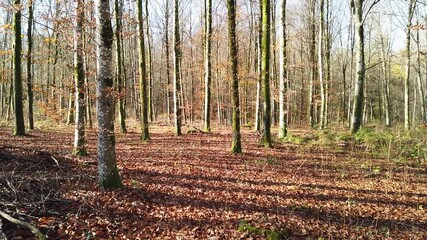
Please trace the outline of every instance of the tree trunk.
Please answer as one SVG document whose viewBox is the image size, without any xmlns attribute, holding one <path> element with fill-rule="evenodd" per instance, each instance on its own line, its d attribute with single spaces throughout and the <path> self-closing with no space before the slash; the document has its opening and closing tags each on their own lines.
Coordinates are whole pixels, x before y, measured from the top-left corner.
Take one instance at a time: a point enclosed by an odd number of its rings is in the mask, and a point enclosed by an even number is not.
<svg viewBox="0 0 427 240">
<path fill-rule="evenodd" d="M 174 79 L 173 83 L 174 87 L 173 95 L 174 105 L 175 134 L 178 136 L 182 135 L 181 128 L 182 117 L 181 114 L 181 110 L 179 102 L 179 96 L 181 91 L 180 84 L 181 71 L 180 70 L 181 48 L 180 34 L 179 17 L 179 0 L 175 0 L 174 9 Z"/>
<path fill-rule="evenodd" d="M 240 124 L 240 117 L 239 94 L 239 90 L 238 67 L 238 50 L 236 32 L 236 0 L 227 0 L 228 32 L 229 61 L 230 67 L 232 91 L 232 136 L 231 153 L 241 153 L 242 151 L 241 143 Z"/>
<path fill-rule="evenodd" d="M 263 129 L 261 138 L 261 142 L 265 147 L 270 148 L 272 147 L 271 140 L 271 134 L 270 130 L 271 124 L 271 107 L 270 84 L 270 22 L 270 0 L 262 0 L 262 39 L 261 43 L 262 49 L 262 62 L 261 66 L 262 70 L 262 78 L 263 106 Z"/>
<path fill-rule="evenodd" d="M 15 10 L 14 17 L 13 29 L 14 33 L 14 53 L 13 57 L 14 69 L 14 97 L 15 119 L 15 124 L 14 135 L 20 136 L 25 135 L 25 129 L 23 109 L 22 77 L 21 58 L 22 48 L 21 25 L 21 10 L 19 7 Z M 14 0 L 14 6 L 18 6 L 21 4 L 20 0 Z"/>
<path fill-rule="evenodd" d="M 125 91 L 123 81 L 123 72 L 122 65 L 123 67 L 122 46 L 122 7 L 118 0 L 114 0 L 114 7 L 116 27 L 115 35 L 116 41 L 116 83 L 118 95 L 118 109 L 120 129 L 122 133 L 127 133 L 125 119 L 126 118 L 125 111 Z"/>
<path fill-rule="evenodd" d="M 138 28 L 139 64 L 139 70 L 140 90 L 141 112 L 141 141 L 147 141 L 150 139 L 148 125 L 148 114 L 147 81 L 146 71 L 145 52 L 145 42 L 144 38 L 143 19 L 143 9 L 142 0 L 137 0 Z"/>
<path fill-rule="evenodd" d="M 171 82 L 170 63 L 170 55 L 169 34 L 169 4 L 170 3 L 166 2 L 165 15 L 165 41 L 166 61 L 166 69 L 167 79 L 166 92 L 167 112 L 167 121 L 169 125 L 171 121 L 171 95 L 170 86 Z"/>
<path fill-rule="evenodd" d="M 261 127 L 261 78 L 262 70 L 261 72 L 262 52 L 261 48 L 262 34 L 262 0 L 259 0 L 259 11 L 260 11 L 258 19 L 258 28 L 257 49 L 257 78 L 258 76 L 257 83 L 256 97 L 255 116 L 255 131 L 260 131 Z"/>
<path fill-rule="evenodd" d="M 148 6 L 149 0 L 146 0 L 145 3 L 146 22 L 147 42 L 148 46 L 147 47 L 147 64 L 148 68 L 147 72 L 148 84 L 148 115 L 151 123 L 152 121 L 153 123 L 153 105 L 153 86 L 154 88 L 153 81 L 153 77 L 152 50 L 152 41 L 150 33 L 149 22 L 149 13 Z"/>
<path fill-rule="evenodd" d="M 75 109 L 76 114 L 75 121 L 75 128 L 74 145 L 73 154 L 80 156 L 88 155 L 85 146 L 85 123 L 84 119 L 85 113 L 85 75 L 83 61 L 83 32 L 84 10 L 84 0 L 77 0 L 76 11 L 76 24 L 74 36 L 74 68 L 75 90 Z"/>
<path fill-rule="evenodd" d="M 324 57 L 324 0 L 320 0 L 320 11 L 319 32 L 318 53 L 318 69 L 320 85 L 321 106 L 320 107 L 320 120 L 319 125 L 320 129 L 323 129 L 324 127 L 325 120 L 324 116 L 325 112 L 325 92 L 324 71 L 324 61 L 323 63 Z"/>
<path fill-rule="evenodd" d="M 421 63 L 421 59 L 420 39 L 420 34 L 418 29 L 417 34 L 417 69 L 418 73 L 417 78 L 417 82 L 419 94 L 421 113 L 421 117 L 422 121 L 425 121 L 426 119 L 426 108 L 425 95 L 423 86 L 422 82 Z"/>
<path fill-rule="evenodd" d="M 362 4 L 363 0 L 351 0 L 351 7 L 352 17 L 354 22 L 356 35 L 356 72 L 354 90 L 354 97 L 351 126 L 351 132 L 354 134 L 361 128 L 363 116 L 363 103 L 364 91 L 365 69 L 364 41 L 364 34 L 362 18 Z"/>
<path fill-rule="evenodd" d="M 409 86 L 411 62 L 411 45 L 411 27 L 413 14 L 416 1 L 414 0 L 410 0 L 409 4 L 408 5 L 408 23 L 406 33 L 406 44 L 405 48 L 406 58 L 405 77 L 404 82 L 404 122 L 405 130 L 409 130 L 410 126 L 410 120 L 409 99 Z"/>
<path fill-rule="evenodd" d="M 104 189 L 111 189 L 123 187 L 121 181 L 116 163 L 115 143 L 114 124 L 113 118 L 114 114 L 114 100 L 111 91 L 113 87 L 112 49 L 114 35 L 111 23 L 109 4 L 109 0 L 95 0 L 97 35 L 97 91 L 97 107 L 98 131 L 98 170 L 100 186 Z"/>
<path fill-rule="evenodd" d="M 204 130 L 210 133 L 211 127 L 210 129 L 211 97 L 211 82 L 212 74 L 211 65 L 212 67 L 211 59 L 212 37 L 212 0 L 205 0 L 205 7 L 206 11 L 205 18 L 205 71 L 205 97 L 204 120 Z"/>
<path fill-rule="evenodd" d="M 313 95 L 314 89 L 315 73 L 316 69 L 315 64 L 315 12 L 315 0 L 309 0 L 309 36 L 309 49 L 310 53 L 309 58 L 309 62 L 311 65 L 310 76 L 308 90 L 308 101 L 307 116 L 309 125 L 313 128 L 315 123 L 314 112 L 314 99 Z"/>
<path fill-rule="evenodd" d="M 286 37 L 286 0 L 279 0 L 280 14 L 280 18 L 279 35 L 280 40 L 279 53 L 279 69 L 280 73 L 279 80 L 279 133 L 278 135 L 281 140 L 287 136 L 287 101 L 288 103 L 287 94 L 287 86 L 288 82 L 287 77 L 287 65 L 286 45 L 287 41 Z"/>
<path fill-rule="evenodd" d="M 32 87 L 32 55 L 33 41 L 32 36 L 33 14 L 33 0 L 29 0 L 28 3 L 28 23 L 27 34 L 28 42 L 27 63 L 27 76 L 28 106 L 28 117 L 29 129 L 32 130 L 34 129 L 33 108 L 33 103 L 34 99 Z"/>
</svg>

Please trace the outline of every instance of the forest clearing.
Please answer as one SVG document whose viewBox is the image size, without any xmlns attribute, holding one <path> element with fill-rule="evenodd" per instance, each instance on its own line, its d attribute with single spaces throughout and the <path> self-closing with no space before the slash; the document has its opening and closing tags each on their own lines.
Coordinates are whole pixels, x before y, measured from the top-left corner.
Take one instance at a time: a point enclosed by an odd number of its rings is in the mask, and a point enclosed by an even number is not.
<svg viewBox="0 0 427 240">
<path fill-rule="evenodd" d="M 427 175 L 425 158 L 400 162 L 387 159 L 382 153 L 365 144 L 355 144 L 349 140 L 337 139 L 329 146 L 323 137 L 313 132 L 299 129 L 291 130 L 294 134 L 294 142 L 277 142 L 272 149 L 263 148 L 257 141 L 257 133 L 244 129 L 242 135 L 245 148 L 243 154 L 233 155 L 229 151 L 230 132 L 222 130 L 205 133 L 195 131 L 176 138 L 171 127 L 153 126 L 150 142 L 141 143 L 139 134 L 132 130 L 125 134 L 117 134 L 117 162 L 124 186 L 121 190 L 109 191 L 100 190 L 97 179 L 96 134 L 88 129 L 88 157 L 76 157 L 71 154 L 72 136 L 70 127 L 54 128 L 33 131 L 24 137 L 10 137 L 11 128 L 0 127 L 0 187 L 2 191 L 0 209 L 9 209 L 38 227 L 51 239 L 275 239 L 425 239 L 427 226 Z M 20 236 L 24 239 L 34 238 L 31 232 L 9 223 L 2 227 L 8 237 Z"/>
</svg>

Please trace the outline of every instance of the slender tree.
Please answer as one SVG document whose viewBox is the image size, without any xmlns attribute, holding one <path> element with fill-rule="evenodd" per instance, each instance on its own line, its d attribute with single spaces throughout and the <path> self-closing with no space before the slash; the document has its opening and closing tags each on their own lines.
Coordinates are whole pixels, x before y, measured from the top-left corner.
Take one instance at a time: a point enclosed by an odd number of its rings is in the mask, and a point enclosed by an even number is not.
<svg viewBox="0 0 427 240">
<path fill-rule="evenodd" d="M 364 43 L 364 31 L 362 19 L 362 10 L 363 0 L 351 0 L 350 5 L 352 14 L 352 18 L 354 23 L 356 37 L 356 72 L 354 90 L 354 95 L 352 116 L 351 123 L 351 132 L 355 133 L 361 128 L 363 116 L 363 98 L 364 94 L 365 74 L 365 66 Z"/>
<path fill-rule="evenodd" d="M 212 66 L 211 59 L 212 37 L 212 0 L 205 0 L 205 12 L 206 10 L 205 19 L 205 76 L 205 97 L 204 120 L 204 127 L 205 131 L 210 132 L 211 128 L 210 129 L 211 97 L 211 92 Z"/>
<path fill-rule="evenodd" d="M 179 0 L 175 0 L 174 9 L 174 84 L 173 82 L 174 87 L 173 100 L 174 100 L 175 134 L 178 136 L 182 135 L 181 128 L 181 120 L 182 122 L 181 109 L 179 100 L 179 96 L 181 92 L 181 87 L 180 83 L 181 73 L 180 67 L 181 51 L 180 30 L 179 21 Z"/>
<path fill-rule="evenodd" d="M 27 93 L 28 103 L 28 117 L 29 129 L 32 130 L 34 129 L 33 104 L 34 100 L 34 98 L 32 82 L 33 81 L 32 76 L 33 67 L 32 59 L 33 39 L 32 35 L 33 17 L 34 12 L 33 9 L 33 0 L 29 0 L 28 3 L 28 20 L 27 37 L 28 41 L 27 60 L 27 87 L 28 95 Z"/>
<path fill-rule="evenodd" d="M 287 100 L 288 102 L 287 95 L 287 80 L 286 49 L 287 40 L 286 37 L 286 0 L 280 0 L 279 2 L 280 12 L 280 16 L 279 14 L 280 19 L 279 34 L 280 43 L 279 50 L 279 75 L 280 73 L 279 80 L 279 133 L 278 135 L 281 140 L 287 136 Z"/>
<path fill-rule="evenodd" d="M 112 59 L 112 49 L 114 34 L 111 22 L 110 11 L 110 0 L 96 0 L 95 15 L 96 16 L 97 36 L 97 99 L 98 139 L 98 170 L 100 186 L 104 189 L 111 189 L 123 187 L 121 181 L 116 163 L 114 124 L 114 100 L 111 92 L 114 80 L 113 76 Z"/>
<path fill-rule="evenodd" d="M 238 74 L 238 49 L 236 33 L 236 0 L 227 0 L 228 32 L 229 61 L 231 74 L 232 98 L 232 136 L 231 153 L 241 153 L 242 151 L 241 141 L 240 124 L 239 83 Z"/>
<path fill-rule="evenodd" d="M 319 25 L 318 58 L 318 69 L 320 84 L 320 94 L 321 98 L 320 115 L 320 120 L 319 125 L 320 129 L 324 129 L 326 118 L 325 120 L 326 94 L 325 90 L 324 67 L 324 10 L 325 0 L 320 0 L 320 6 Z"/>
<path fill-rule="evenodd" d="M 262 0 L 262 39 L 261 43 L 262 49 L 262 63 L 261 63 L 263 99 L 263 128 L 262 132 L 261 141 L 264 146 L 268 148 L 272 148 L 271 137 L 271 107 L 270 84 L 270 41 L 271 43 L 270 34 L 270 0 Z"/>
<path fill-rule="evenodd" d="M 410 126 L 409 95 L 409 86 L 411 62 L 411 31 L 412 19 L 414 14 L 414 10 L 416 1 L 414 0 L 410 0 L 408 3 L 408 23 L 406 31 L 406 44 L 405 48 L 406 60 L 405 72 L 404 87 L 404 122 L 405 130 L 409 130 Z"/>
<path fill-rule="evenodd" d="M 152 44 L 152 37 L 150 32 L 149 15 L 149 11 L 148 6 L 149 0 L 146 0 L 145 3 L 146 22 L 147 42 L 147 64 L 148 70 L 147 68 L 148 88 L 148 115 L 151 123 L 152 122 L 153 122 L 154 113 L 153 94 L 154 89 L 152 88 L 154 87 L 153 82 L 153 75 Z"/>
<path fill-rule="evenodd" d="M 22 48 L 21 25 L 21 9 L 20 4 L 21 4 L 20 0 L 14 0 L 15 11 L 14 16 L 13 24 L 14 38 L 14 53 L 13 57 L 14 67 L 14 96 L 15 118 L 15 124 L 14 135 L 20 136 L 25 135 L 25 127 L 23 110 L 22 75 L 21 60 Z"/>
<path fill-rule="evenodd" d="M 73 154 L 80 156 L 88 155 L 85 146 L 85 123 L 84 119 L 86 106 L 85 105 L 85 76 L 83 60 L 83 32 L 84 10 L 84 0 L 77 0 L 76 4 L 76 25 L 74 33 L 74 63 L 75 95 L 75 109 L 76 114 L 75 121 L 75 128 L 74 145 Z"/>
<path fill-rule="evenodd" d="M 315 18 L 315 12 L 316 0 L 308 0 L 309 6 L 308 5 L 309 11 L 309 29 L 308 27 L 309 33 L 309 63 L 311 64 L 310 75 L 308 90 L 308 100 L 307 105 L 308 103 L 307 114 L 308 122 L 311 127 L 314 127 L 315 123 L 314 108 L 314 98 L 313 94 L 314 90 L 314 84 L 316 72 L 315 61 L 315 43 L 316 45 L 315 36 L 316 29 Z"/>
<path fill-rule="evenodd" d="M 148 114 L 147 81 L 146 71 L 145 50 L 144 30 L 143 27 L 143 7 L 142 0 L 137 0 L 138 28 L 138 35 L 139 57 L 139 70 L 140 90 L 141 112 L 141 129 L 142 131 L 141 140 L 146 141 L 150 140 L 148 125 Z"/>
<path fill-rule="evenodd" d="M 123 64 L 122 41 L 122 7 L 118 0 L 114 0 L 114 7 L 116 27 L 115 35 L 116 41 L 116 84 L 119 97 L 118 98 L 118 108 L 119 120 L 120 128 L 121 132 L 126 133 L 127 132 L 125 118 L 126 120 L 125 107 L 125 100 L 123 75 Z"/>
</svg>

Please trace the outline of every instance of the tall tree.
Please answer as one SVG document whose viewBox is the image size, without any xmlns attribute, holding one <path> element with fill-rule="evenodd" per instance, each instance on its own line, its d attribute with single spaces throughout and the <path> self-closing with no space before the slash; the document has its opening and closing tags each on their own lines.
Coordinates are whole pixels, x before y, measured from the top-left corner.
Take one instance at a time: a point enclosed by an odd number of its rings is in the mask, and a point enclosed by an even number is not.
<svg viewBox="0 0 427 240">
<path fill-rule="evenodd" d="M 122 4 L 118 0 L 114 0 L 114 7 L 116 27 L 115 35 L 116 41 L 116 80 L 117 90 L 119 94 L 118 101 L 118 106 L 119 120 L 120 128 L 121 132 L 127 133 L 125 120 L 126 116 L 125 111 L 125 97 L 124 92 L 123 69 L 122 36 Z"/>
<path fill-rule="evenodd" d="M 116 162 L 115 142 L 114 123 L 114 100 L 111 92 L 114 80 L 113 76 L 112 59 L 112 49 L 114 34 L 111 22 L 110 11 L 110 0 L 95 0 L 96 5 L 95 10 L 97 32 L 97 108 L 98 130 L 98 172 L 100 185 L 104 189 L 120 188 L 122 185 Z"/>
<path fill-rule="evenodd" d="M 320 92 L 321 100 L 319 125 L 320 129 L 324 129 L 326 118 L 325 120 L 326 94 L 325 90 L 324 67 L 324 10 L 325 0 L 320 0 L 320 5 L 319 26 L 319 31 L 318 52 L 318 69 L 320 84 Z"/>
<path fill-rule="evenodd" d="M 310 76 L 308 90 L 308 100 L 307 104 L 308 104 L 307 112 L 308 122 L 311 127 L 314 127 L 315 122 L 314 111 L 314 95 L 313 97 L 314 89 L 314 84 L 316 72 L 315 61 L 315 46 L 316 42 L 315 38 L 316 38 L 315 34 L 316 30 L 315 17 L 315 12 L 316 0 L 308 0 L 309 16 L 308 21 L 309 19 L 309 28 L 308 26 L 309 34 L 309 63 L 311 66 L 310 72 Z"/>
<path fill-rule="evenodd" d="M 153 96 L 154 87 L 153 82 L 153 75 L 152 44 L 152 39 L 150 31 L 150 26 L 149 13 L 148 6 L 149 0 L 146 0 L 145 3 L 146 22 L 147 42 L 147 64 L 148 68 L 147 72 L 148 84 L 148 115 L 151 123 L 152 122 L 153 122 L 154 111 Z"/>
<path fill-rule="evenodd" d="M 411 62 L 411 31 L 412 19 L 414 14 L 414 10 L 416 2 L 415 0 L 410 0 L 408 3 L 408 22 L 406 32 L 406 44 L 405 48 L 406 60 L 405 72 L 404 87 L 404 122 L 405 130 L 409 130 L 410 126 L 409 95 L 409 86 Z"/>
<path fill-rule="evenodd" d="M 32 76 L 33 67 L 32 59 L 33 39 L 32 35 L 33 17 L 34 12 L 33 9 L 33 0 L 29 0 L 28 3 L 28 20 L 27 37 L 28 41 L 27 60 L 27 87 L 28 95 L 27 93 L 28 103 L 28 117 L 29 129 L 33 130 L 34 128 L 33 106 L 34 98 L 32 82 L 33 81 Z"/>
<path fill-rule="evenodd" d="M 210 132 L 211 128 L 210 127 L 211 99 L 211 89 L 212 69 L 211 71 L 212 66 L 211 59 L 212 37 L 212 0 L 205 0 L 205 12 L 206 10 L 205 19 L 205 58 L 204 56 L 205 62 L 205 97 L 204 120 L 204 127 L 205 131 Z"/>
<path fill-rule="evenodd" d="M 84 10 L 84 0 L 77 0 L 76 5 L 76 25 L 74 33 L 74 63 L 75 97 L 75 109 L 76 114 L 75 121 L 75 128 L 74 145 L 73 154 L 80 156 L 88 155 L 85 146 L 85 122 L 84 120 L 86 107 L 85 96 L 85 76 L 83 58 L 83 32 Z"/>
<path fill-rule="evenodd" d="M 263 105 L 263 128 L 262 132 L 261 141 L 264 146 L 268 148 L 272 147 L 271 138 L 271 107 L 270 84 L 270 41 L 271 43 L 270 34 L 270 0 L 262 0 L 262 39 L 261 43 L 262 49 L 262 57 L 261 70 L 262 74 L 261 79 L 262 79 Z"/>
<path fill-rule="evenodd" d="M 146 71 L 145 50 L 144 30 L 143 27 L 143 7 L 142 0 L 137 0 L 138 28 L 138 35 L 139 57 L 139 70 L 140 90 L 141 112 L 141 129 L 142 131 L 141 140 L 146 141 L 150 140 L 148 125 L 148 114 L 147 81 Z"/>
<path fill-rule="evenodd" d="M 21 4 L 20 0 L 14 0 L 14 8 L 15 10 L 13 23 L 14 39 L 14 52 L 13 56 L 14 70 L 14 96 L 15 118 L 15 124 L 14 135 L 20 136 L 25 135 L 25 127 L 23 109 L 23 102 L 22 79 L 21 57 L 22 51 L 21 23 L 21 9 L 20 4 Z"/>
<path fill-rule="evenodd" d="M 166 74 L 167 80 L 166 89 L 167 117 L 167 121 L 169 125 L 171 121 L 171 96 L 170 85 L 171 81 L 170 64 L 170 54 L 169 33 L 169 20 L 170 16 L 169 5 L 168 1 L 166 1 L 165 12 L 165 41 L 166 61 Z"/>
<path fill-rule="evenodd" d="M 362 10 L 363 0 L 351 0 L 350 3 L 352 17 L 355 29 L 356 47 L 356 72 L 354 90 L 354 95 L 352 116 L 351 123 L 351 132 L 355 133 L 361 128 L 363 116 L 363 98 L 364 94 L 365 74 L 365 66 L 364 43 L 364 29 L 362 19 Z"/>
<path fill-rule="evenodd" d="M 179 22 L 179 0 L 175 0 L 174 9 L 174 79 L 173 86 L 174 84 L 173 101 L 174 99 L 175 134 L 178 136 L 182 135 L 181 128 L 181 120 L 182 122 L 181 109 L 179 99 L 180 94 L 181 90 L 180 80 L 181 76 L 180 66 L 181 52 L 180 29 Z"/>
<path fill-rule="evenodd" d="M 287 41 L 286 36 L 287 38 L 286 31 L 286 0 L 280 0 L 279 3 L 280 13 L 279 18 L 280 16 L 279 35 L 280 42 L 279 51 L 279 75 L 280 73 L 279 80 L 279 133 L 278 135 L 280 139 L 286 138 L 287 134 L 287 100 L 288 102 L 287 95 L 287 81 L 286 48 Z"/>
<path fill-rule="evenodd" d="M 231 74 L 232 98 L 232 136 L 231 153 L 241 153 L 242 151 L 241 141 L 240 124 L 239 83 L 238 74 L 238 49 L 236 33 L 236 0 L 227 0 L 228 32 L 229 61 L 230 68 Z"/>
</svg>

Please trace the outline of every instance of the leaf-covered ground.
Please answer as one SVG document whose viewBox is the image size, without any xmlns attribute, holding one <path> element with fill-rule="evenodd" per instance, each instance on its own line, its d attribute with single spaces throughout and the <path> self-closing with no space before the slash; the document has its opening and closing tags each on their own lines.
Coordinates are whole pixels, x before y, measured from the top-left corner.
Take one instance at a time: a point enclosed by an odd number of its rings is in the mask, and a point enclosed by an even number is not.
<svg viewBox="0 0 427 240">
<path fill-rule="evenodd" d="M 109 192 L 100 191 L 97 184 L 96 136 L 93 130 L 88 130 L 88 144 L 90 156 L 79 158 L 71 156 L 72 130 L 66 128 L 31 132 L 26 137 L 12 137 L 10 128 L 2 127 L 0 131 L 0 209 L 37 226 L 52 239 L 261 239 L 279 235 L 284 239 L 427 239 L 427 172 L 425 165 L 409 164 L 397 164 L 385 159 L 374 158 L 375 154 L 351 147 L 334 150 L 313 145 L 297 145 L 289 143 L 276 143 L 273 149 L 265 149 L 257 144 L 258 134 L 248 130 L 243 131 L 244 154 L 234 155 L 228 153 L 230 134 L 222 130 L 207 134 L 196 132 L 176 138 L 168 127 L 153 127 L 149 143 L 140 143 L 138 133 L 117 134 L 117 160 L 125 187 L 121 190 Z M 3 231 L 9 238 L 22 239 L 34 238 L 32 234 L 3 220 Z"/>
</svg>

